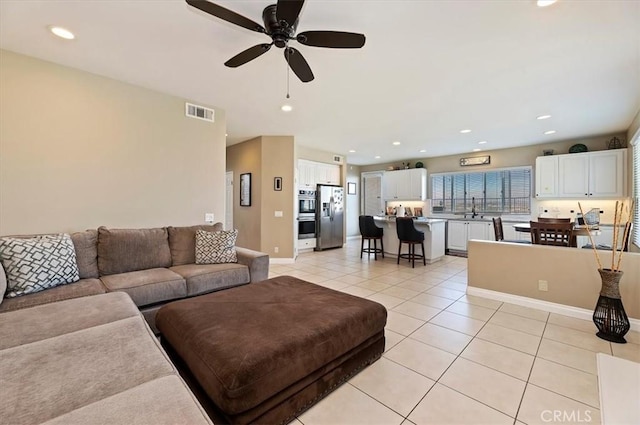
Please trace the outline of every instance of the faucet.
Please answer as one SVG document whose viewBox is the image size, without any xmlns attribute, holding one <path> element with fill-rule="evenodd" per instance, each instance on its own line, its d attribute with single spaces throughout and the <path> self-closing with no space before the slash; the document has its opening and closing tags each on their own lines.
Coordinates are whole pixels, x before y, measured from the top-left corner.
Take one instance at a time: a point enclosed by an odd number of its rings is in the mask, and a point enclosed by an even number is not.
<svg viewBox="0 0 640 425">
<path fill-rule="evenodd" d="M 472 197 L 472 207 L 471 211 L 472 213 L 472 217 L 470 218 L 474 218 L 478 215 L 476 211 L 475 201 L 475 197 Z"/>
</svg>

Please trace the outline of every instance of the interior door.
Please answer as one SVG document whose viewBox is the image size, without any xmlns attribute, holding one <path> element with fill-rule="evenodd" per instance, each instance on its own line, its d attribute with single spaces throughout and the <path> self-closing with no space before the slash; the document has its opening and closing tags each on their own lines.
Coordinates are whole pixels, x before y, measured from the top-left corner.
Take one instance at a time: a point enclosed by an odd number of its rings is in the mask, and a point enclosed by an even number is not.
<svg viewBox="0 0 640 425">
<path fill-rule="evenodd" d="M 384 202 L 382 198 L 382 173 L 368 174 L 362 173 L 362 194 L 363 215 L 384 215 Z"/>
</svg>

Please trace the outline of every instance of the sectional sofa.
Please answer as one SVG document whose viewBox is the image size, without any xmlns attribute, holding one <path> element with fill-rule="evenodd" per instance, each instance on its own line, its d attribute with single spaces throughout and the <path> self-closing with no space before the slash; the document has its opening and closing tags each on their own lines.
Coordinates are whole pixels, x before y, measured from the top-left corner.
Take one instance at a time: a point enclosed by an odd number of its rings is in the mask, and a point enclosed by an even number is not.
<svg viewBox="0 0 640 425">
<path fill-rule="evenodd" d="M 145 229 L 109 229 L 104 227 L 70 235 L 80 280 L 2 300 L 0 306 L 0 422 L 10 424 L 160 424 L 212 424 L 211 420 L 180 376 L 155 336 L 155 313 L 163 305 L 171 301 L 268 279 L 268 254 L 236 247 L 237 262 L 214 264 L 196 264 L 195 231 L 219 232 L 223 225 L 215 225 Z M 0 266 L 0 295 L 8 291 L 4 269 Z M 22 247 L 18 240 L 14 249 L 18 255 Z M 33 268 L 37 270 L 37 257 L 34 258 Z M 22 236 L 13 238 L 25 239 L 34 237 Z"/>
<path fill-rule="evenodd" d="M 61 300 L 118 291 L 126 292 L 144 315 L 155 332 L 155 314 L 160 307 L 168 302 L 252 282 L 258 282 L 268 278 L 269 256 L 264 253 L 236 246 L 237 263 L 207 264 L 195 264 L 195 236 L 197 229 L 211 232 L 222 231 L 222 223 L 211 225 L 141 229 L 110 229 L 105 227 L 71 234 L 80 280 L 71 283 L 13 298 L 4 298 L 0 304 L 0 313 Z M 0 294 L 4 294 L 7 284 L 4 270 L 0 266 Z M 27 239 L 35 235 L 18 237 Z"/>
</svg>

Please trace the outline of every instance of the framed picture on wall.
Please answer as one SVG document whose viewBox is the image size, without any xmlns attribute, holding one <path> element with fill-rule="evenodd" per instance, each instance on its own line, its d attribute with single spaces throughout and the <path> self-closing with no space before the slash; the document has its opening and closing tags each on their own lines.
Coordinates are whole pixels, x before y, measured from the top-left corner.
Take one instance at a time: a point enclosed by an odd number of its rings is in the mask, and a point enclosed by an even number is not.
<svg viewBox="0 0 640 425">
<path fill-rule="evenodd" d="M 282 191 L 282 177 L 274 177 L 274 191 Z"/>
<path fill-rule="evenodd" d="M 251 206 L 251 173 L 244 173 L 240 175 L 240 206 Z"/>
<path fill-rule="evenodd" d="M 354 182 L 348 182 L 347 185 L 347 194 L 351 195 L 355 195 L 356 193 L 356 183 Z"/>
</svg>

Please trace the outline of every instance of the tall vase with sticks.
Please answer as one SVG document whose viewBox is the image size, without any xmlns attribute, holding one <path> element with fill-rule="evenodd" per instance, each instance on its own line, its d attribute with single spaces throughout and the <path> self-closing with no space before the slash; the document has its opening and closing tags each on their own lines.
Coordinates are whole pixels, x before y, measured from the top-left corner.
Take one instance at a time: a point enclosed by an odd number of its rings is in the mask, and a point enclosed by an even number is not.
<svg viewBox="0 0 640 425">
<path fill-rule="evenodd" d="M 601 277 L 602 286 L 593 316 L 593 320 L 598 330 L 597 336 L 608 341 L 619 343 L 626 343 L 624 336 L 630 329 L 630 323 L 623 306 L 619 289 L 619 284 L 623 274 L 620 268 L 626 241 L 630 231 L 632 217 L 636 201 L 632 201 L 630 209 L 625 210 L 624 203 L 616 202 L 614 217 L 613 240 L 610 268 L 603 268 L 598 251 L 591 235 L 589 224 L 584 220 L 587 231 L 598 265 L 598 271 Z M 622 236 L 623 246 L 618 249 L 621 226 L 624 221 L 624 228 Z M 581 214 L 585 216 L 580 203 L 578 203 Z M 626 222 L 622 219 L 626 213 Z"/>
</svg>

